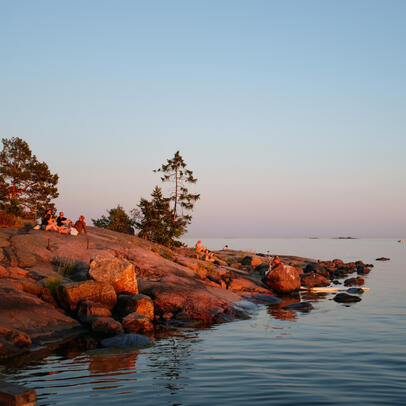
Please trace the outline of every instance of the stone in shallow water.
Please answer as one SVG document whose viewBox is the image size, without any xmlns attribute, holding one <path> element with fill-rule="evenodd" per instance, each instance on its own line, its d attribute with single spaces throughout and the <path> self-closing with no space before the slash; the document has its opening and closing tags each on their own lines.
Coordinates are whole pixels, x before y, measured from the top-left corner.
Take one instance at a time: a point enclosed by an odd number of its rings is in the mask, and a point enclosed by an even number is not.
<svg viewBox="0 0 406 406">
<path fill-rule="evenodd" d="M 360 294 L 364 293 L 364 289 L 355 287 L 347 289 L 347 292 L 351 294 Z"/>
<path fill-rule="evenodd" d="M 105 347 L 114 347 L 118 348 L 133 347 L 144 346 L 151 345 L 153 342 L 150 338 L 143 335 L 137 334 L 123 334 L 115 337 L 107 338 L 101 341 L 101 345 Z"/>
<path fill-rule="evenodd" d="M 268 304 L 278 304 L 282 302 L 283 301 L 279 298 L 275 296 L 264 294 L 256 294 L 252 296 L 256 300 L 264 302 Z"/>
<path fill-rule="evenodd" d="M 337 302 L 342 303 L 346 303 L 357 302 L 362 301 L 360 300 L 362 299 L 357 296 L 350 295 L 346 293 L 339 293 L 332 299 L 335 300 Z"/>
<path fill-rule="evenodd" d="M 298 303 L 294 303 L 286 306 L 281 307 L 284 309 L 287 310 L 308 311 L 314 308 L 310 302 L 302 302 Z"/>
</svg>

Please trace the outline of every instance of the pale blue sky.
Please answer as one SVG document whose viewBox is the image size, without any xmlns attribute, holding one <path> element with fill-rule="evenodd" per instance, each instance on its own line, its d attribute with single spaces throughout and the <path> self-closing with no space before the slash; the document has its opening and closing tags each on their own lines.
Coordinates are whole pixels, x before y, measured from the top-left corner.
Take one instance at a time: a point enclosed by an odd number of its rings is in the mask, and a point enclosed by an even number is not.
<svg viewBox="0 0 406 406">
<path fill-rule="evenodd" d="M 99 216 L 119 203 L 128 209 L 136 206 L 141 196 L 147 197 L 160 179 L 151 172 L 179 149 L 199 181 L 194 189 L 202 196 L 196 207 L 190 233 L 196 236 L 334 236 L 340 235 L 401 237 L 406 235 L 405 146 L 406 1 L 151 1 L 0 1 L 0 129 L 2 138 L 17 136 L 26 140 L 35 154 L 60 176 L 58 207 L 73 218 L 83 213 L 88 219 Z"/>
</svg>

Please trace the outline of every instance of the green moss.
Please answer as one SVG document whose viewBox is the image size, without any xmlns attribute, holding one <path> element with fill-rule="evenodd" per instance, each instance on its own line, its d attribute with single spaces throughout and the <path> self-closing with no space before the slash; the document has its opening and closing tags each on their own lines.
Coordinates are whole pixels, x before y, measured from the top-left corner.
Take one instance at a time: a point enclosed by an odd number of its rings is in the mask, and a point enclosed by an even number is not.
<svg viewBox="0 0 406 406">
<path fill-rule="evenodd" d="M 56 277 L 58 278 L 48 278 L 45 282 L 45 287 L 49 289 L 54 295 L 61 284 L 62 280 L 60 277 Z"/>
<path fill-rule="evenodd" d="M 79 268 L 78 263 L 74 260 L 70 258 L 58 257 L 54 257 L 51 261 L 51 263 L 54 267 L 55 271 L 60 275 L 66 278 L 70 278 Z"/>
</svg>

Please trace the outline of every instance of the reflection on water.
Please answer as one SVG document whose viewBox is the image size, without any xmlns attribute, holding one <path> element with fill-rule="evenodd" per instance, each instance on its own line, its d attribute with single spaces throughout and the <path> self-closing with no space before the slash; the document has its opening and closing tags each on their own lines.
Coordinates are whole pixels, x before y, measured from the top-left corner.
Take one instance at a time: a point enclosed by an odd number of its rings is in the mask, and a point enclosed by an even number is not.
<svg viewBox="0 0 406 406">
<path fill-rule="evenodd" d="M 96 349 L 89 338 L 66 344 L 48 354 L 44 352 L 7 362 L 0 369 L 1 379 L 23 384 L 38 391 L 38 405 L 109 405 L 118 403 L 150 405 L 197 405 L 220 404 L 237 406 L 241 405 L 324 405 L 329 404 L 346 405 L 359 404 L 363 405 L 404 404 L 406 397 L 406 313 L 403 288 L 406 282 L 404 267 L 406 261 L 405 250 L 381 241 L 337 241 L 338 246 L 344 245 L 349 257 L 340 254 L 339 249 L 327 240 L 327 249 L 323 252 L 323 240 L 316 240 L 320 247 L 320 257 L 325 258 L 328 252 L 347 260 L 362 259 L 366 262 L 374 262 L 374 258 L 383 255 L 390 257 L 391 261 L 383 264 L 375 263 L 375 268 L 365 279 L 370 291 L 362 294 L 362 301 L 349 307 L 333 302 L 334 293 L 301 292 L 301 300 L 311 301 L 315 309 L 306 314 L 282 308 L 287 305 L 299 302 L 299 298 L 287 297 L 278 305 L 258 305 L 251 319 L 228 323 L 201 330 L 179 329 L 157 337 L 155 346 L 139 350 L 123 351 L 107 349 Z"/>
</svg>

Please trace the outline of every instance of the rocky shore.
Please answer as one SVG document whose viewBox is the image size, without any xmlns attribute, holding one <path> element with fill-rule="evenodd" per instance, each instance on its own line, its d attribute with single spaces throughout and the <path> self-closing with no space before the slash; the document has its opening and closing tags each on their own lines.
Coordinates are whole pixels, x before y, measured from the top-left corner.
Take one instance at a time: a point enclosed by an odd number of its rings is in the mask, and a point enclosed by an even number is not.
<svg viewBox="0 0 406 406">
<path fill-rule="evenodd" d="M 360 301 L 359 297 L 348 293 L 362 293 L 363 275 L 368 273 L 372 266 L 359 261 L 345 264 L 342 260 L 322 261 L 307 258 L 279 256 L 283 264 L 268 273 L 269 259 L 264 254 L 229 250 L 215 252 L 214 263 L 201 260 L 195 250 L 188 248 L 169 249 L 135 237 L 102 229 L 89 227 L 89 234 L 76 237 L 43 231 L 5 228 L 0 230 L 0 356 L 3 360 L 22 354 L 34 352 L 45 346 L 78 336 L 86 348 L 102 345 L 125 345 L 129 343 L 148 344 L 148 338 L 143 339 L 139 334 L 152 338 L 156 333 L 174 326 L 198 326 L 231 321 L 236 318 L 249 317 L 250 302 L 260 302 L 275 306 L 283 306 L 288 311 L 309 311 L 312 307 L 310 303 L 301 301 L 300 289 L 341 285 L 354 290 L 336 295 L 336 302 Z M 357 277 L 348 278 L 348 274 L 357 272 Z M 288 295 L 289 300 L 282 301 Z"/>
</svg>

